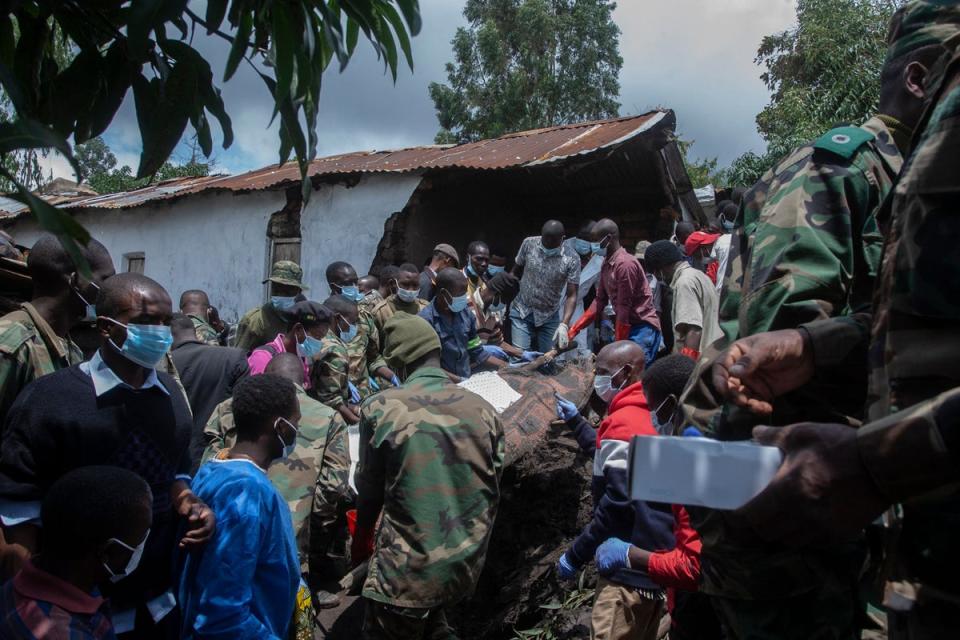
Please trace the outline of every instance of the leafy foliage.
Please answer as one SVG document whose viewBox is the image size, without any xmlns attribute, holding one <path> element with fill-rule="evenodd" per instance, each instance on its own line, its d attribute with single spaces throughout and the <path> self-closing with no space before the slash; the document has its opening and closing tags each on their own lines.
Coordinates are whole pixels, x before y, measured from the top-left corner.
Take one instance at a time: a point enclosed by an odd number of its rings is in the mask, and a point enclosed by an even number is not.
<svg viewBox="0 0 960 640">
<path fill-rule="evenodd" d="M 446 65 L 448 84 L 431 83 L 429 90 L 441 128 L 435 139 L 439 143 L 464 142 L 498 136 L 511 132 L 618 115 L 619 72 L 623 62 L 619 52 L 619 29 L 611 17 L 617 3 L 606 0 L 468 0 L 464 12 L 469 27 L 458 29 L 452 43 L 455 61 Z"/>
<path fill-rule="evenodd" d="M 191 154 L 188 160 L 182 163 L 166 162 L 161 166 L 154 176 L 137 178 L 130 167 L 125 165 L 117 169 L 117 159 L 102 138 L 98 137 L 75 147 L 75 156 L 88 185 L 99 194 L 107 194 L 138 189 L 149 185 L 153 180 L 162 181 L 178 177 L 197 177 L 210 175 L 212 162 L 200 162 L 197 143 L 194 139 L 191 149 Z"/>
<path fill-rule="evenodd" d="M 723 170 L 718 169 L 719 162 L 717 157 L 693 159 L 689 157 L 689 152 L 695 141 L 678 138 L 677 143 L 683 158 L 684 164 L 693 187 L 698 188 L 711 184 L 718 185 L 723 185 L 726 178 Z"/>
<path fill-rule="evenodd" d="M 318 108 L 322 74 L 335 56 L 342 68 L 348 63 L 362 32 L 395 78 L 401 54 L 412 65 L 409 37 L 418 33 L 421 25 L 418 0 L 208 0 L 204 17 L 194 14 L 185 0 L 23 0 L 6 3 L 7 11 L 0 15 L 0 82 L 16 113 L 16 121 L 0 124 L 0 152 L 4 159 L 23 150 L 55 148 L 75 164 L 68 140 L 81 144 L 105 132 L 126 95 L 132 89 L 143 146 L 136 179 L 157 175 L 182 137 L 189 121 L 204 156 L 212 153 L 213 137 L 210 119 L 218 121 L 224 149 L 233 142 L 232 123 L 208 62 L 190 43 L 198 30 L 228 41 L 230 50 L 223 77 L 228 81 L 244 59 L 257 71 L 275 100 L 274 117 L 280 116 L 279 161 L 284 163 L 293 152 L 301 170 L 305 200 L 311 191 L 306 175 L 308 164 L 316 155 Z M 30 205 L 46 228 L 59 232 L 81 229 L 65 213 L 36 209 L 26 187 L 8 167 L 1 166 L 0 174 L 15 184 L 19 195 L 14 196 Z M 57 57 L 57 46 L 66 46 L 76 52 L 67 65 Z M 76 260 L 83 262 L 74 242 L 61 236 Z M 86 234 L 77 232 L 73 236 L 83 240 Z"/>
<path fill-rule="evenodd" d="M 880 73 L 886 53 L 886 37 L 890 19 L 903 0 L 797 0 L 797 25 L 792 29 L 767 36 L 762 41 L 755 61 L 766 69 L 761 78 L 772 93 L 770 102 L 757 117 L 758 128 L 768 147 L 766 155 L 746 154 L 734 162 L 729 175 L 736 186 L 749 186 L 792 149 L 805 143 L 840 123 L 860 123 L 875 113 L 878 105 Z"/>
</svg>

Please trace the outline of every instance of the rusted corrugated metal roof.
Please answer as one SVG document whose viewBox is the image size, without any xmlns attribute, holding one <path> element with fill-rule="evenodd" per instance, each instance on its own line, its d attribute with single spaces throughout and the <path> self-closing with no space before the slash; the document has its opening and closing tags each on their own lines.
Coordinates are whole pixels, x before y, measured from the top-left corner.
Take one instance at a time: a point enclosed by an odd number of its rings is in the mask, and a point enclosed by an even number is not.
<svg viewBox="0 0 960 640">
<path fill-rule="evenodd" d="M 645 114 L 601 121 L 587 122 L 509 134 L 498 138 L 451 146 L 424 146 L 388 151 L 362 151 L 320 158 L 310 164 L 309 176 L 368 173 L 402 173 L 427 170 L 452 169 L 498 170 L 545 165 L 615 146 L 648 131 L 663 121 L 673 125 L 673 113 L 668 110 L 657 110 Z M 149 202 L 209 191 L 226 190 L 237 192 L 269 189 L 300 181 L 299 169 L 294 161 L 280 166 L 273 166 L 234 176 L 216 176 L 193 178 L 177 178 L 129 192 L 90 197 L 62 199 L 54 203 L 63 208 L 91 208 L 122 209 L 134 207 Z M 0 220 L 17 217 L 25 208 L 15 201 L 0 197 Z"/>
</svg>

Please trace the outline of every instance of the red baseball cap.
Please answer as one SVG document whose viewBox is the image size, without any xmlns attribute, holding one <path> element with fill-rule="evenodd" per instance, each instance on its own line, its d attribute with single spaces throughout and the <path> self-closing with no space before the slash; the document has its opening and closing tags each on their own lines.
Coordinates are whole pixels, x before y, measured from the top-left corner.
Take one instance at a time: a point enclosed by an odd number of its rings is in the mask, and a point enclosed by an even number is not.
<svg viewBox="0 0 960 640">
<path fill-rule="evenodd" d="M 696 231 L 688 237 L 684 245 L 684 249 L 687 256 L 692 256 L 698 247 L 702 245 L 707 246 L 712 245 L 722 234 L 715 234 L 702 231 Z"/>
</svg>

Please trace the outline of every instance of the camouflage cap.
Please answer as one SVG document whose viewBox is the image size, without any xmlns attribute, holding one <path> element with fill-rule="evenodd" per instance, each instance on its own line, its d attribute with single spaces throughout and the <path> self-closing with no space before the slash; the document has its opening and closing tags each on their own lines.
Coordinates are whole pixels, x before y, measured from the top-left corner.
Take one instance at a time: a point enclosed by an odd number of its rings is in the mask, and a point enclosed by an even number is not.
<svg viewBox="0 0 960 640">
<path fill-rule="evenodd" d="M 419 359 L 433 351 L 439 351 L 441 347 L 439 336 L 429 322 L 420 317 L 398 311 L 384 324 L 384 345 L 383 354 L 390 368 L 398 369 Z"/>
<path fill-rule="evenodd" d="M 302 283 L 303 272 L 301 267 L 296 263 L 292 261 L 279 261 L 273 264 L 270 277 L 263 281 L 263 283 L 269 282 L 296 287 L 302 290 L 307 290 L 310 288 Z"/>
<path fill-rule="evenodd" d="M 892 20 L 888 40 L 887 61 L 893 60 L 920 48 L 932 45 L 947 46 L 951 40 L 956 41 L 960 35 L 960 0 L 916 0 L 908 3 L 896 12 Z"/>
</svg>

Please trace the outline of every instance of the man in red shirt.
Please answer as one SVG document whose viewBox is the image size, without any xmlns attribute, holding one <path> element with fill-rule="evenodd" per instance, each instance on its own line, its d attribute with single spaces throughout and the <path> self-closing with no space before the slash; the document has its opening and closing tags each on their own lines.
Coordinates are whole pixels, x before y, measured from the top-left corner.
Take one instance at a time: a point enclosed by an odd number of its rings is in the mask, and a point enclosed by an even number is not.
<svg viewBox="0 0 960 640">
<path fill-rule="evenodd" d="M 710 258 L 712 248 L 717 241 L 722 235 L 718 233 L 711 233 L 707 231 L 696 231 L 689 236 L 684 244 L 684 253 L 693 260 L 693 266 L 704 272 L 716 286 L 718 275 L 719 262 Z"/>
<path fill-rule="evenodd" d="M 662 346 L 661 328 L 650 287 L 642 266 L 637 259 L 623 248 L 620 242 L 619 229 L 614 220 L 602 219 L 593 228 L 593 252 L 605 257 L 601 270 L 596 299 L 573 326 L 569 334 L 571 339 L 584 328 L 601 316 L 608 303 L 613 307 L 615 318 L 615 340 L 630 340 L 641 346 L 644 350 L 646 366 L 651 364 Z"/>
</svg>

